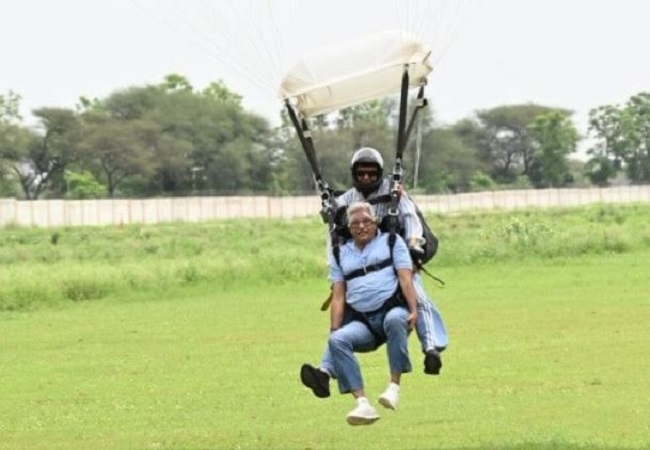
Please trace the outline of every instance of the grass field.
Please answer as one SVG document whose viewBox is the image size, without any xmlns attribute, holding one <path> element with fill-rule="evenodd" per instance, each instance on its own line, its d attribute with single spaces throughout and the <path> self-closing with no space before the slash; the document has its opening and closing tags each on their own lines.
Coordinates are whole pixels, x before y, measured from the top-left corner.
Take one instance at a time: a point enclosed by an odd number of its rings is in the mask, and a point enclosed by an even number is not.
<svg viewBox="0 0 650 450">
<path fill-rule="evenodd" d="M 147 245 L 159 246 L 155 257 L 129 256 L 119 246 L 132 244 L 128 229 L 103 256 L 81 244 L 74 248 L 58 248 L 55 260 L 42 262 L 42 233 L 31 230 L 8 230 L 24 247 L 5 246 L 3 269 L 15 275 L 25 291 L 29 274 L 55 272 L 75 279 L 82 288 L 87 275 L 132 267 L 132 283 L 106 281 L 102 296 L 53 301 L 44 305 L 8 303 L 10 289 L 5 287 L 5 309 L 0 314 L 0 449 L 463 449 L 650 449 L 649 331 L 650 313 L 650 248 L 629 243 L 646 242 L 643 232 L 616 240 L 616 229 L 609 229 L 602 242 L 618 242 L 613 251 L 580 243 L 595 250 L 560 257 L 516 256 L 540 244 L 519 238 L 490 253 L 472 243 L 457 244 L 467 252 L 437 262 L 434 272 L 446 281 L 446 288 L 428 287 L 447 320 L 451 338 L 441 377 L 424 376 L 416 339 L 410 339 L 415 372 L 404 377 L 399 411 L 379 410 L 382 420 L 370 427 L 352 428 L 345 423 L 345 414 L 354 406 L 350 397 L 335 393 L 328 400 L 317 399 L 299 383 L 298 371 L 302 362 L 317 362 L 325 341 L 329 317 L 317 310 L 328 289 L 314 261 L 323 255 L 287 255 L 296 260 L 274 270 L 291 274 L 282 281 L 259 279 L 277 276 L 261 267 L 249 271 L 250 260 L 239 261 L 231 282 L 209 278 L 205 268 L 219 269 L 207 250 L 198 252 L 176 242 L 177 267 L 168 271 L 159 267 L 160 290 L 144 283 L 156 265 L 172 264 L 165 245 L 147 238 Z M 374 402 L 387 381 L 384 351 L 360 356 L 369 397 Z M 472 218 L 454 221 L 457 235 L 444 231 L 449 243 L 454 235 L 485 242 L 498 218 Z M 317 233 L 300 229 L 295 239 L 318 249 L 323 244 Z M 562 233 L 534 232 L 547 237 L 548 244 L 557 247 L 559 236 L 580 235 L 579 230 L 565 226 Z M 239 224 L 241 235 L 234 233 L 230 243 L 237 248 L 250 236 L 248 225 Z M 613 225 L 637 223 L 633 215 L 614 212 Z M 554 224 L 546 215 L 520 220 L 521 224 Z M 75 263 L 81 248 L 88 252 L 91 269 Z M 255 256 L 266 264 L 273 260 L 263 252 Z M 152 235 L 168 236 L 163 229 L 153 228 Z M 196 255 L 188 276 L 188 255 Z M 273 241 L 271 230 L 264 239 Z"/>
</svg>

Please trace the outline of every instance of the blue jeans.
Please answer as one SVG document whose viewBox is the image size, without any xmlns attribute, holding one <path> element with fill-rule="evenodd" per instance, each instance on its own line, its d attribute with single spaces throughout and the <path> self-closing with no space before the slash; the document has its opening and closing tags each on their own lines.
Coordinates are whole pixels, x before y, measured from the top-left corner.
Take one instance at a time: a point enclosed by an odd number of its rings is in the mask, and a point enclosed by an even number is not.
<svg viewBox="0 0 650 450">
<path fill-rule="evenodd" d="M 352 320 L 339 329 L 330 334 L 328 344 L 332 365 L 337 378 L 340 393 L 346 393 L 363 388 L 363 381 L 358 361 L 353 352 L 367 352 L 377 348 L 374 336 L 365 324 L 356 320 Z M 372 314 L 368 316 L 368 322 L 375 332 L 386 336 L 386 342 L 390 373 L 406 373 L 412 371 L 408 350 L 408 328 L 407 323 L 408 311 L 405 307 L 399 306 L 393 308 L 386 313 Z"/>
<path fill-rule="evenodd" d="M 423 352 L 433 347 L 437 348 L 441 350 L 447 347 L 448 343 L 448 337 L 445 324 L 440 313 L 432 300 L 429 299 L 424 289 L 421 274 L 416 274 L 414 278 L 414 284 L 417 300 L 418 317 L 416 323 L 416 332 L 422 348 Z M 328 344 L 326 344 L 319 367 L 327 372 L 331 377 L 336 378 L 336 372 Z M 349 308 L 346 308 L 343 322 L 343 326 L 351 320 L 349 312 Z"/>
</svg>

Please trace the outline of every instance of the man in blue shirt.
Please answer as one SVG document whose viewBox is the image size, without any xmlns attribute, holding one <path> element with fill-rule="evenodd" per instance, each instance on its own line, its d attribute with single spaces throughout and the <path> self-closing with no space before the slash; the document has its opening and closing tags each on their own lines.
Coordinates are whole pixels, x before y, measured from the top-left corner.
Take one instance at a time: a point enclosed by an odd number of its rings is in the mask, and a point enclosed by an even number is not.
<svg viewBox="0 0 650 450">
<path fill-rule="evenodd" d="M 356 202 L 347 208 L 349 230 L 353 238 L 340 248 L 340 259 L 330 256 L 329 267 L 329 278 L 333 285 L 331 309 L 331 330 L 328 341 L 329 350 L 341 393 L 352 393 L 358 404 L 346 417 L 350 425 L 371 424 L 380 418 L 365 395 L 363 381 L 359 365 L 354 353 L 374 350 L 385 341 L 390 369 L 390 384 L 379 398 L 379 403 L 390 409 L 396 409 L 399 397 L 401 375 L 412 370 L 408 352 L 408 332 L 414 328 L 417 318 L 417 303 L 412 274 L 413 265 L 407 246 L 399 235 L 393 235 L 394 243 L 390 244 L 391 235 L 378 231 L 376 218 L 371 205 L 365 202 Z M 351 315 L 348 319 L 343 319 L 346 311 Z"/>
</svg>

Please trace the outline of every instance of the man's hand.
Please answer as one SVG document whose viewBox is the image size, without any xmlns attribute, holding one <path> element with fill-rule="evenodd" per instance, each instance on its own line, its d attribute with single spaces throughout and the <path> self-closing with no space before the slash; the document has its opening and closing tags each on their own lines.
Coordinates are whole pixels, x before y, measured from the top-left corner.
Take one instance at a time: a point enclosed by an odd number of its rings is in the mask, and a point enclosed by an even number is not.
<svg viewBox="0 0 650 450">
<path fill-rule="evenodd" d="M 424 257 L 424 251 L 421 247 L 417 246 L 418 247 L 411 247 L 410 246 L 409 251 L 411 258 L 411 259 L 414 265 L 414 270 L 421 265 L 421 263 Z"/>
<path fill-rule="evenodd" d="M 417 319 L 417 309 L 416 311 L 410 312 L 407 319 L 408 329 L 409 332 L 413 330 L 415 326 Z"/>
<path fill-rule="evenodd" d="M 417 263 L 421 262 L 424 257 L 424 250 L 421 246 L 425 243 L 424 239 L 416 237 L 411 237 L 408 242 L 408 246 L 410 255 L 413 262 Z"/>
</svg>

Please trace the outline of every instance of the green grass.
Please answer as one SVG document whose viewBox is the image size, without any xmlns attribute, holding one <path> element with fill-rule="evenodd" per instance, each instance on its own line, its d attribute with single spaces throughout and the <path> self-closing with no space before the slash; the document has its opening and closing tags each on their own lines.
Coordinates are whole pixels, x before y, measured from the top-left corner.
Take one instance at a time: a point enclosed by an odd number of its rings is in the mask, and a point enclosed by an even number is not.
<svg viewBox="0 0 650 450">
<path fill-rule="evenodd" d="M 650 447 L 650 404 L 646 378 L 650 367 L 648 323 L 650 319 L 650 205 L 626 205 L 430 217 L 430 222 L 442 240 L 440 254 L 428 267 L 448 283 L 444 290 L 428 285 L 448 323 L 451 339 L 440 378 L 423 375 L 416 339 L 410 341 L 416 371 L 404 378 L 400 411 L 381 411 L 382 419 L 373 427 L 350 428 L 343 419 L 353 405 L 348 395 L 318 400 L 299 384 L 298 369 L 304 361 L 318 362 L 328 328 L 328 315 L 317 310 L 327 291 L 323 227 L 317 220 L 274 221 L 248 220 L 150 226 L 44 229 L 5 227 L 0 237 L 0 449 L 397 449 L 644 449 Z M 374 400 L 387 382 L 385 355 L 382 351 L 360 356 L 369 396 Z"/>
<path fill-rule="evenodd" d="M 650 250 L 550 258 L 487 259 L 469 264 L 437 265 L 436 272 L 448 283 L 444 290 L 429 286 L 448 323 L 452 342 L 445 354 L 442 376 L 424 376 L 416 339 L 410 339 L 415 372 L 405 376 L 399 412 L 379 410 L 383 419 L 371 427 L 349 428 L 344 416 L 353 406 L 352 398 L 334 392 L 331 398 L 320 401 L 299 384 L 298 369 L 304 361 L 318 362 L 328 327 L 328 316 L 317 309 L 328 290 L 326 280 L 311 274 L 281 283 L 254 281 L 260 274 L 246 271 L 238 277 L 252 282 L 223 285 L 213 280 L 183 284 L 162 281 L 166 289 L 144 288 L 105 294 L 100 301 L 80 301 L 0 313 L 0 449 L 436 449 L 645 449 L 650 447 L 650 400 L 648 396 L 650 299 Z M 360 357 L 369 396 L 375 401 L 387 381 L 385 354 L 381 351 Z"/>
<path fill-rule="evenodd" d="M 253 283 L 260 287 L 283 285 L 289 281 L 322 279 L 326 276 L 324 227 L 316 218 L 305 220 L 237 220 L 201 223 L 175 223 L 150 226 L 45 229 L 5 227 L 0 235 L 0 311 L 23 311 L 119 296 L 130 296 L 135 292 L 158 296 L 172 289 L 205 284 L 224 289 Z M 469 214 L 429 217 L 430 223 L 441 239 L 440 253 L 429 266 L 433 270 L 488 263 L 531 259 L 549 261 L 593 255 L 624 254 L 650 250 L 650 205 L 601 206 L 579 208 L 521 211 L 514 213 Z"/>
</svg>

